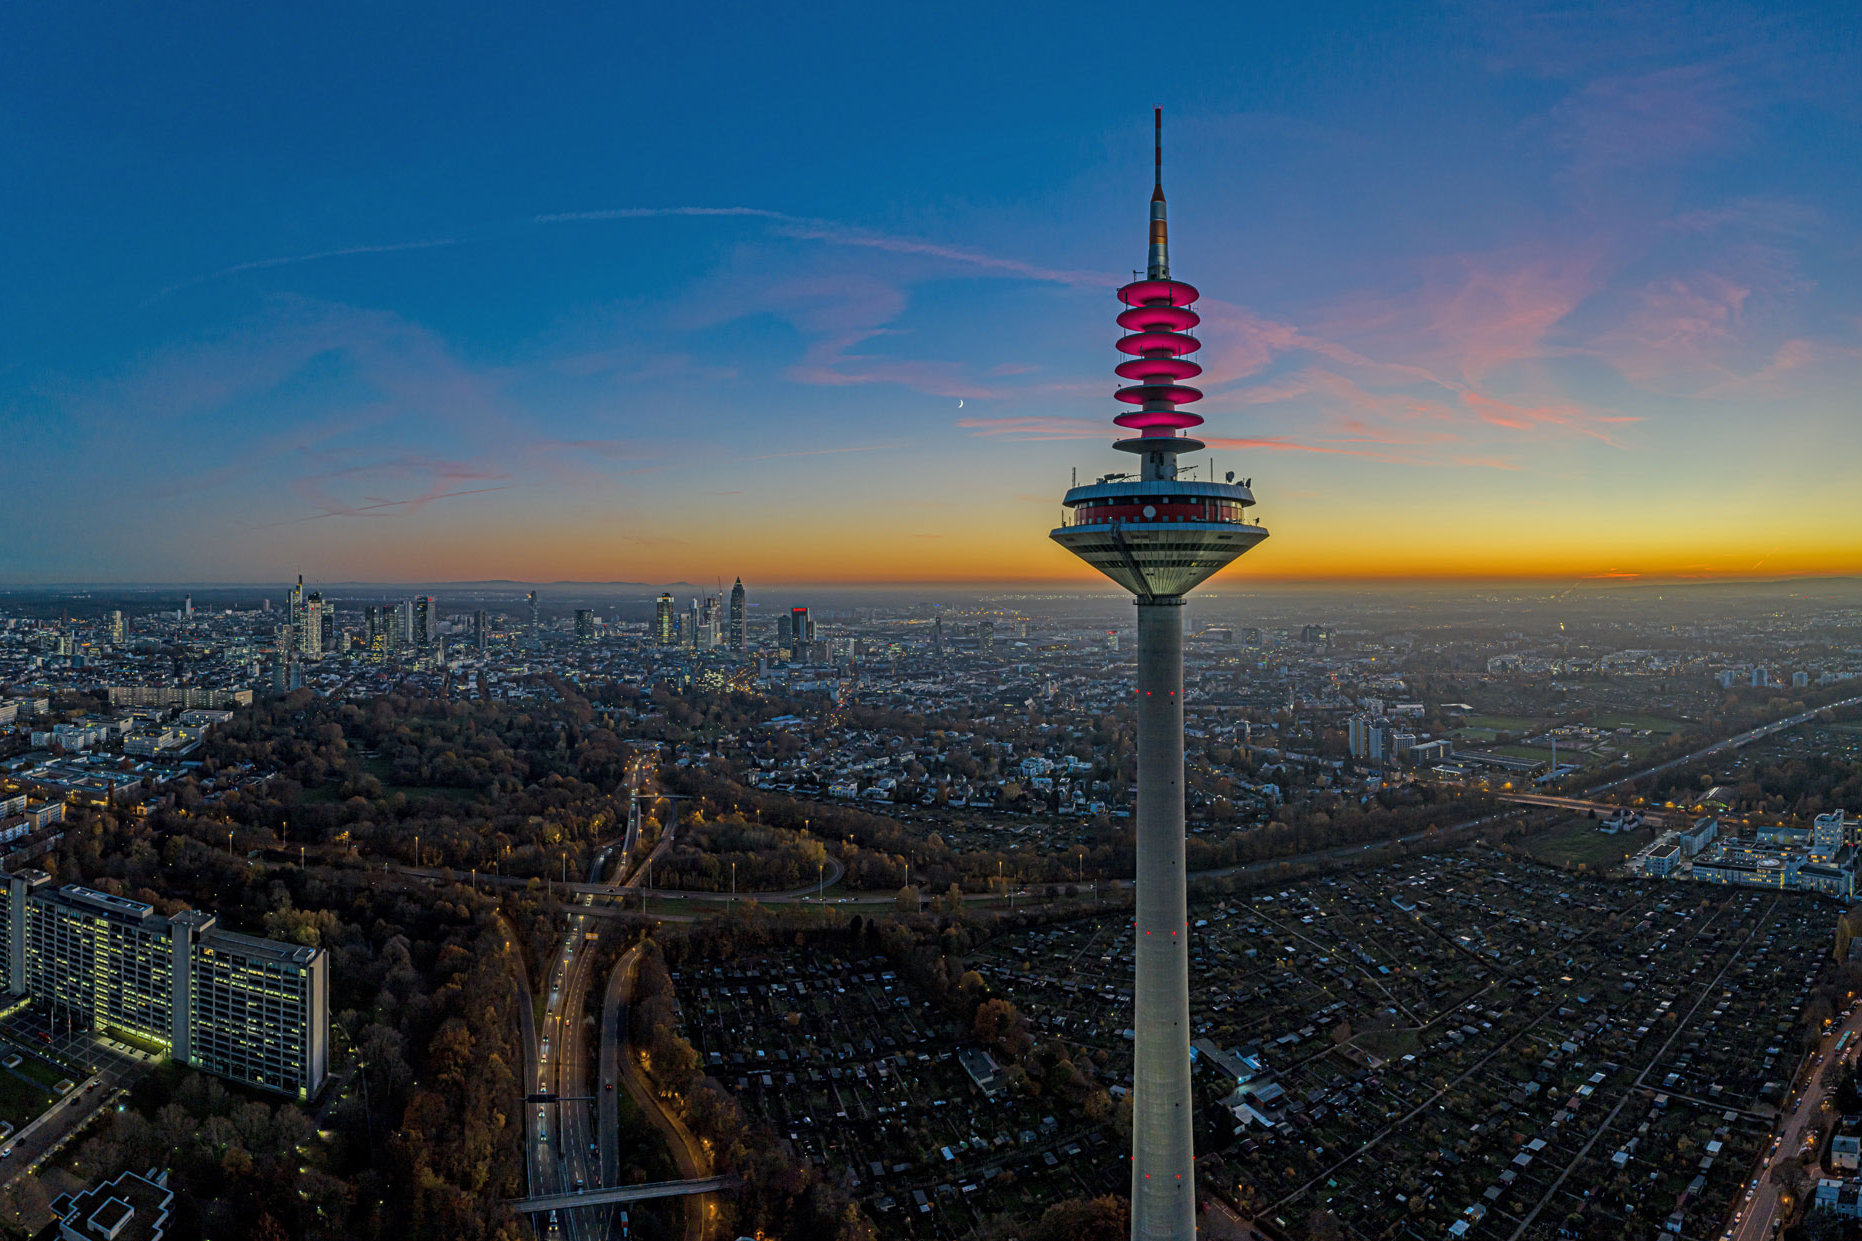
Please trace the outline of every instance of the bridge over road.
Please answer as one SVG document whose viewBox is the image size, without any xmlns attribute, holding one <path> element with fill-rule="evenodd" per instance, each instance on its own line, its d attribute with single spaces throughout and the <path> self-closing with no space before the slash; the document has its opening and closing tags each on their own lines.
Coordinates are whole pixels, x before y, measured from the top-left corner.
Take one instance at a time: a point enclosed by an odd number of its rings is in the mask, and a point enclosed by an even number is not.
<svg viewBox="0 0 1862 1241">
<path fill-rule="evenodd" d="M 510 1200 L 509 1204 L 518 1212 L 527 1214 L 607 1204 L 624 1203 L 715 1192 L 735 1187 L 737 1180 L 735 1176 L 723 1175 L 708 1178 L 589 1189 L 584 1191 L 539 1195 L 524 1199 Z"/>
</svg>

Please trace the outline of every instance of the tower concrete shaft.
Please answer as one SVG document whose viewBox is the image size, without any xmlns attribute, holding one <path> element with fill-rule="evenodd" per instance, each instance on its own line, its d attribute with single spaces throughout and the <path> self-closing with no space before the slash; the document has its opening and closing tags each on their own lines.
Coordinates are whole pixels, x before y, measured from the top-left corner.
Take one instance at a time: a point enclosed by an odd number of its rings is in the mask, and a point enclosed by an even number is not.
<svg viewBox="0 0 1862 1241">
<path fill-rule="evenodd" d="M 1132 1186 L 1132 1237 L 1141 1241 L 1178 1241 L 1195 1236 L 1185 840 L 1184 753 L 1182 678 L 1182 598 L 1138 603 L 1135 1014 Z"/>
</svg>

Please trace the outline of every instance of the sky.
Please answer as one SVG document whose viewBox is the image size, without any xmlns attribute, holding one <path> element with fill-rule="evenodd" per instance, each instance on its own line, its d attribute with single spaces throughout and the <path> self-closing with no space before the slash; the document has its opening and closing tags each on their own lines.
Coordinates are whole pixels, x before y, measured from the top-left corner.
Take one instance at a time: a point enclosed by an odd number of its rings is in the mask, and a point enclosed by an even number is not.
<svg viewBox="0 0 1862 1241">
<path fill-rule="evenodd" d="M 1251 480 L 1270 538 L 1223 577 L 1264 582 L 1522 578 L 1755 577 L 1862 572 L 1862 36 L 1854 4 L 846 5 L 11 5 L 0 20 L 0 438 L 12 458 L 0 524 L 0 582 L 633 581 L 1089 583 L 1094 575 L 1047 539 L 1070 478 L 1115 470 L 1115 288 L 1144 264 L 1153 105 L 1164 107 L 1173 273 L 1200 287 L 1209 464 Z"/>
</svg>

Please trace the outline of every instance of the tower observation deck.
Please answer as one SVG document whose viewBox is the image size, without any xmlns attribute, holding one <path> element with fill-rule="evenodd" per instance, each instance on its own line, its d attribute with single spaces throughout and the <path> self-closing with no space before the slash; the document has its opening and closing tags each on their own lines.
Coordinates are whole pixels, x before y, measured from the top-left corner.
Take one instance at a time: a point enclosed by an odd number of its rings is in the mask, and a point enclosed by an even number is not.
<svg viewBox="0 0 1862 1241">
<path fill-rule="evenodd" d="M 1202 417 L 1183 407 L 1202 399 L 1203 392 L 1187 383 L 1203 370 L 1190 356 L 1201 347 L 1192 331 L 1202 321 L 1193 307 L 1199 291 L 1170 275 L 1165 198 L 1161 183 L 1161 109 L 1157 110 L 1157 178 L 1152 197 L 1147 275 L 1117 290 L 1125 309 L 1116 318 L 1127 333 L 1116 344 L 1126 357 L 1114 372 L 1130 382 L 1116 391 L 1117 400 L 1136 407 L 1114 416 L 1115 425 L 1137 433 L 1112 445 L 1141 459 L 1138 472 L 1105 475 L 1094 483 L 1069 489 L 1062 500 L 1068 514 L 1050 537 L 1138 596 L 1138 600 L 1176 600 L 1265 538 L 1268 531 L 1245 518 L 1255 501 L 1248 484 L 1180 479 L 1178 456 L 1204 449 L 1205 443 L 1182 433 L 1203 423 Z"/>
<path fill-rule="evenodd" d="M 1156 114 L 1156 178 L 1151 204 L 1146 276 L 1121 287 L 1117 375 L 1129 382 L 1114 395 L 1129 407 L 1112 421 L 1132 433 L 1112 446 L 1140 458 L 1137 472 L 1110 474 L 1064 493 L 1065 517 L 1049 537 L 1134 594 L 1138 610 L 1135 979 L 1132 1180 L 1133 1241 L 1194 1241 L 1195 1226 L 1186 889 L 1181 607 L 1183 596 L 1268 536 L 1245 515 L 1255 502 L 1249 483 L 1202 481 L 1179 476 L 1178 458 L 1207 446 L 1184 433 L 1204 421 L 1186 408 L 1204 395 L 1187 381 L 1198 378 L 1196 288 L 1171 276 L 1164 192 L 1161 188 L 1161 107 Z"/>
</svg>

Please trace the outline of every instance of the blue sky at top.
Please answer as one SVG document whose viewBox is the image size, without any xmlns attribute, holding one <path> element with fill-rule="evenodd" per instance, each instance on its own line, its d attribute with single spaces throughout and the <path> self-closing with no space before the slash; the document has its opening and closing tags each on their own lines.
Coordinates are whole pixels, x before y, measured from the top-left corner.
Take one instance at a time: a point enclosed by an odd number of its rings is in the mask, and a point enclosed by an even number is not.
<svg viewBox="0 0 1862 1241">
<path fill-rule="evenodd" d="M 1076 570 L 1042 538 L 1070 468 L 1110 469 L 1112 286 L 1142 260 L 1151 104 L 1165 106 L 1175 262 L 1205 293 L 1208 430 L 1218 466 L 1253 476 L 1275 536 L 1249 567 L 1265 575 L 1829 571 L 1862 566 L 1853 502 L 1862 442 L 1858 34 L 1853 6 L 1608 5 L 1127 8 L 720 5 L 546 12 L 510 7 L 50 6 L 1 14 L 0 421 L 17 461 L 0 580 L 552 577 L 828 580 L 1070 575 Z"/>
</svg>

